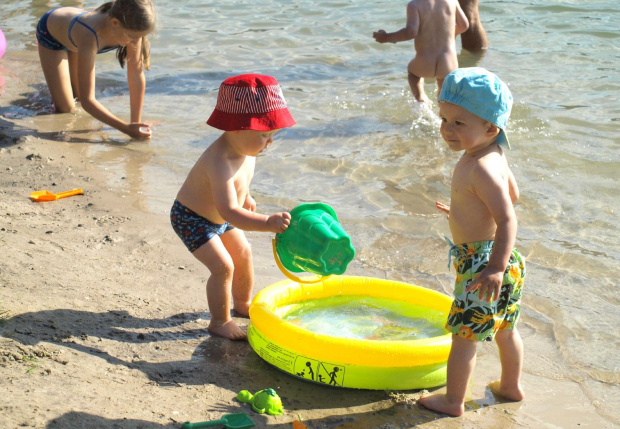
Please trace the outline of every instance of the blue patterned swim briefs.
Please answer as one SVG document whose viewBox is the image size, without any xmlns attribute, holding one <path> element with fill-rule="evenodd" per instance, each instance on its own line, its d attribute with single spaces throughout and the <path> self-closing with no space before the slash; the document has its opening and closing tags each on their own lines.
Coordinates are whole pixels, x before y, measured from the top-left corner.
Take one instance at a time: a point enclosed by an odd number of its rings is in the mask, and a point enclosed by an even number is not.
<svg viewBox="0 0 620 429">
<path fill-rule="evenodd" d="M 192 253 L 216 235 L 220 236 L 226 232 L 234 228 L 229 223 L 219 224 L 214 223 L 196 213 L 179 202 L 175 199 L 174 203 L 171 209 L 170 214 L 171 223 L 174 230 L 186 246 Z"/>
</svg>

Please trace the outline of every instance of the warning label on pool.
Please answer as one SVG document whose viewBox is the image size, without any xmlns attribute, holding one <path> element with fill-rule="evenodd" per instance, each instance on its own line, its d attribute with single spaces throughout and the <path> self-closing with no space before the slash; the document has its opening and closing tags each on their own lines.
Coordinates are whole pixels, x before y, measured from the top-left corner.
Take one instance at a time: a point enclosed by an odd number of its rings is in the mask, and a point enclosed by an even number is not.
<svg viewBox="0 0 620 429">
<path fill-rule="evenodd" d="M 250 324 L 248 327 L 248 338 L 250 345 L 256 352 L 259 356 L 269 363 L 285 371 L 304 379 L 320 383 L 336 386 L 343 386 L 345 373 L 345 367 L 341 365 L 336 365 L 331 363 L 320 361 L 297 354 L 287 349 L 281 347 L 273 343 L 266 338 Z"/>
<path fill-rule="evenodd" d="M 294 374 L 300 377 L 321 383 L 337 386 L 343 386 L 345 371 L 345 367 L 315 360 L 303 356 L 297 355 L 295 362 L 295 369 Z"/>
<path fill-rule="evenodd" d="M 251 346 L 259 356 L 269 363 L 287 372 L 293 373 L 295 359 L 297 355 L 269 341 L 257 330 L 252 325 L 248 325 L 248 340 Z"/>
</svg>

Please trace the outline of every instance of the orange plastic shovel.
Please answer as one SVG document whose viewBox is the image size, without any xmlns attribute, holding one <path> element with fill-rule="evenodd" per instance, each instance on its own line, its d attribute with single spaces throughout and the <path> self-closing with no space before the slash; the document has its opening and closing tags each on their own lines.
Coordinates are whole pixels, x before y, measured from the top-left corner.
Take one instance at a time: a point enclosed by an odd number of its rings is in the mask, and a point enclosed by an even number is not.
<svg viewBox="0 0 620 429">
<path fill-rule="evenodd" d="M 36 202 L 51 201 L 59 199 L 76 195 L 83 194 L 83 189 L 75 189 L 69 191 L 63 192 L 56 194 L 50 192 L 46 190 L 42 191 L 36 191 L 31 193 L 30 196 L 31 199 Z"/>
</svg>

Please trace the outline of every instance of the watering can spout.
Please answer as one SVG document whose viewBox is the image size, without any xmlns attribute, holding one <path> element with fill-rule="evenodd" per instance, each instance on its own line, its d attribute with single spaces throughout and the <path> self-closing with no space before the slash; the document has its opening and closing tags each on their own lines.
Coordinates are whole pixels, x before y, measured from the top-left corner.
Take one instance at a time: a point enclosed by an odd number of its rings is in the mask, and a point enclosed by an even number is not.
<svg viewBox="0 0 620 429">
<path fill-rule="evenodd" d="M 302 272 L 308 272 L 321 276 L 340 275 L 345 272 L 349 263 L 355 257 L 355 250 L 352 246 L 350 238 L 340 224 L 334 211 L 330 206 L 322 203 L 306 203 L 298 206 L 291 210 L 291 223 L 284 233 L 276 234 L 274 245 L 276 256 L 286 270 L 297 273 Z"/>
</svg>

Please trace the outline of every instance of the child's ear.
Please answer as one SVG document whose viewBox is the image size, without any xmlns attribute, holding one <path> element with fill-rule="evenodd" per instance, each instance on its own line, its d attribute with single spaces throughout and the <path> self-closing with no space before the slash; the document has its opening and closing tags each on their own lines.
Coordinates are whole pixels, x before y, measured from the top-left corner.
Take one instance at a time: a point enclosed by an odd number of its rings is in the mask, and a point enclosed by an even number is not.
<svg viewBox="0 0 620 429">
<path fill-rule="evenodd" d="M 110 21 L 113 27 L 121 27 L 121 25 L 120 21 L 116 18 L 111 18 L 111 20 Z"/>
<path fill-rule="evenodd" d="M 488 123 L 487 134 L 488 137 L 491 138 L 497 137 L 497 136 L 500 132 L 500 128 L 490 123 Z"/>
</svg>

